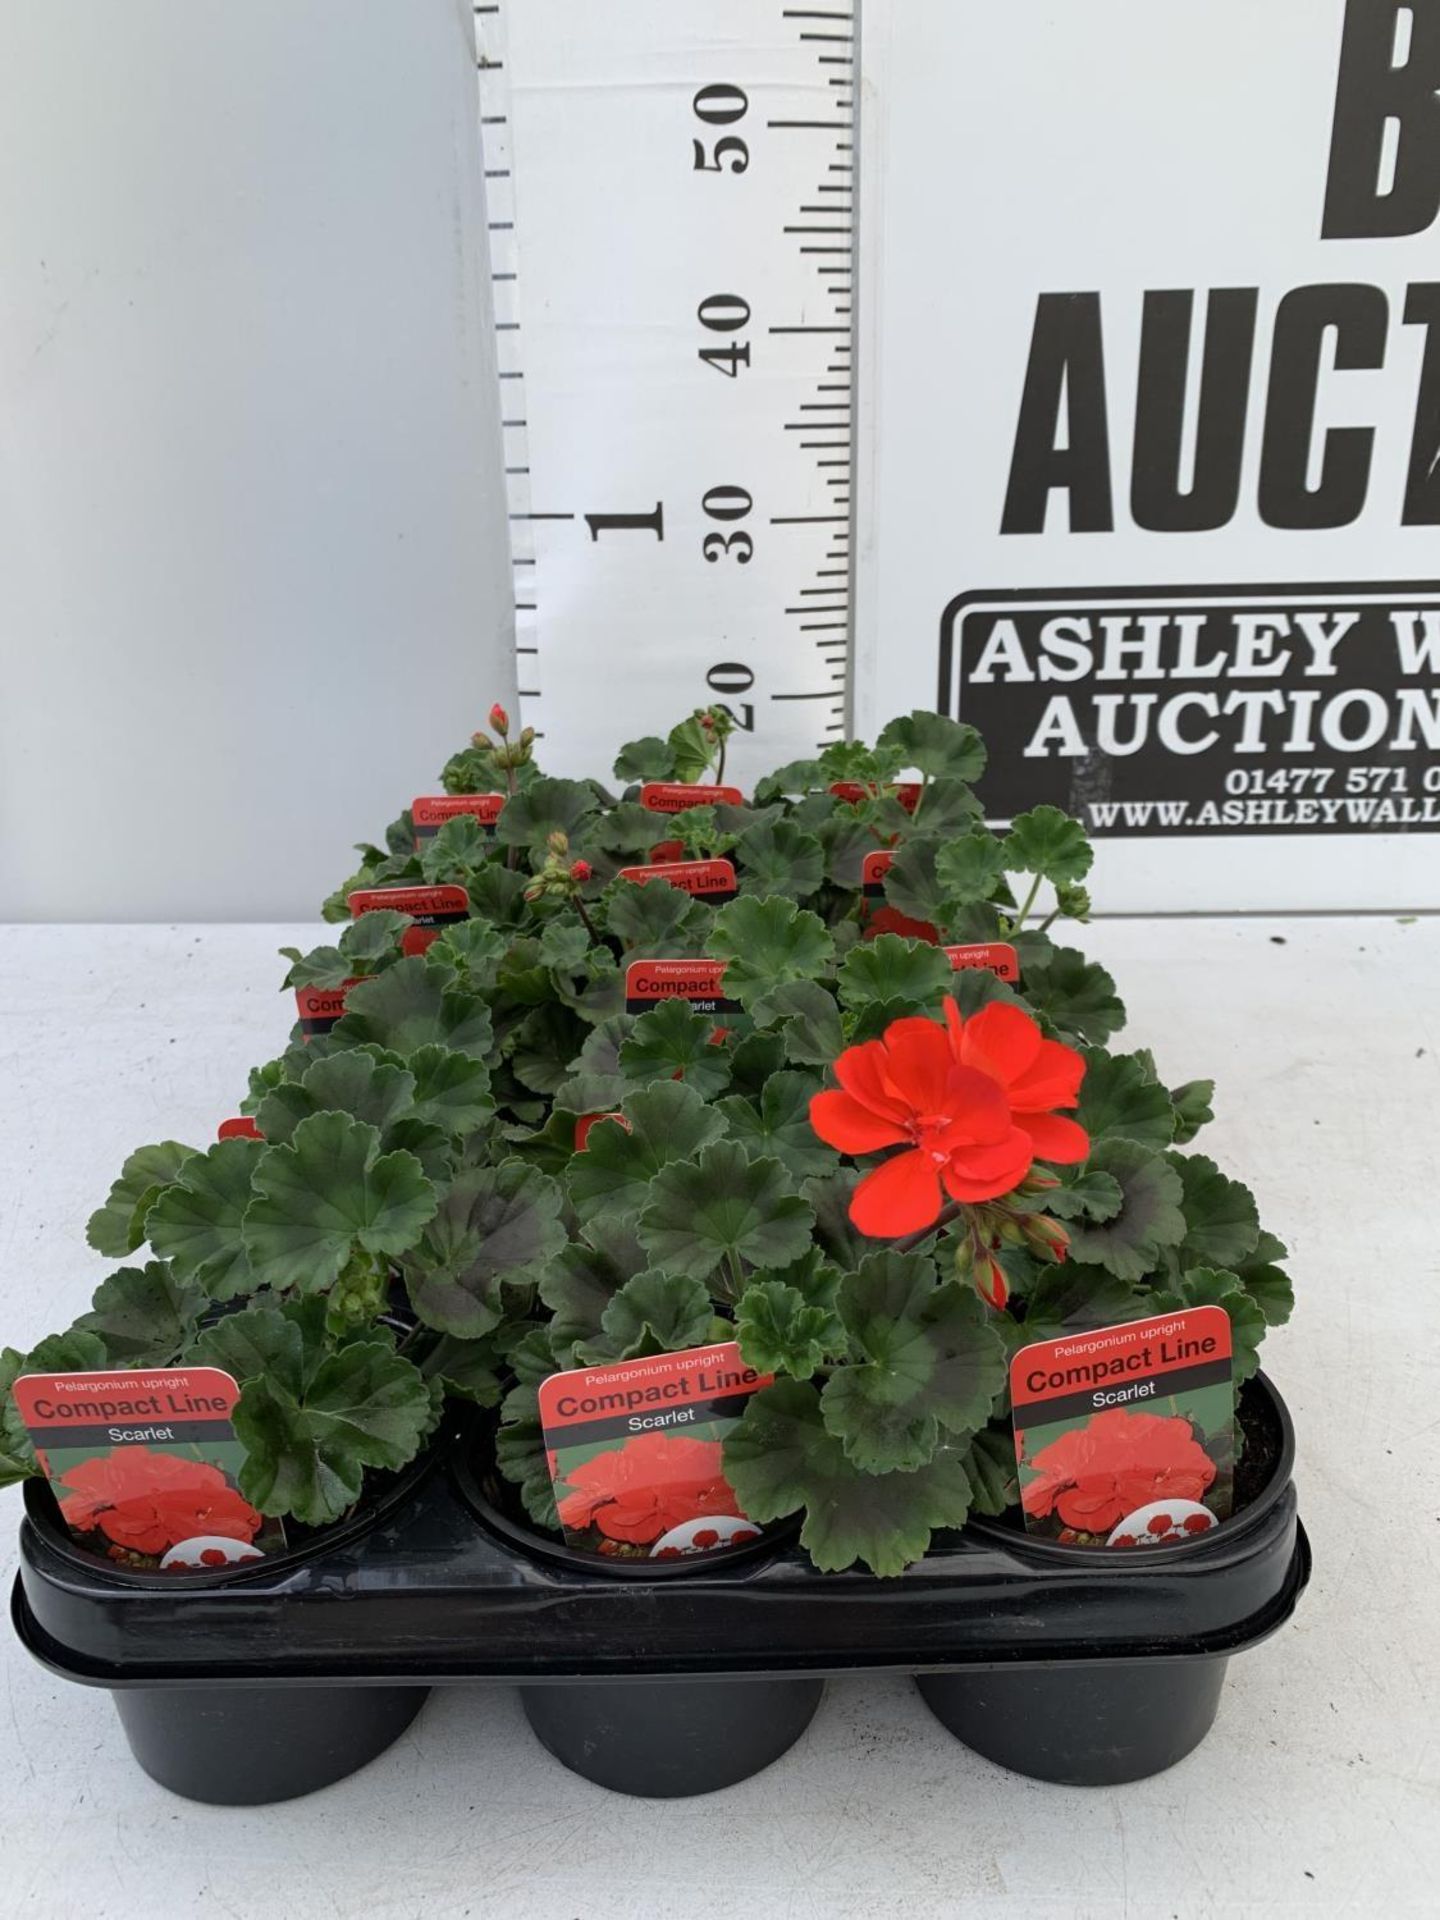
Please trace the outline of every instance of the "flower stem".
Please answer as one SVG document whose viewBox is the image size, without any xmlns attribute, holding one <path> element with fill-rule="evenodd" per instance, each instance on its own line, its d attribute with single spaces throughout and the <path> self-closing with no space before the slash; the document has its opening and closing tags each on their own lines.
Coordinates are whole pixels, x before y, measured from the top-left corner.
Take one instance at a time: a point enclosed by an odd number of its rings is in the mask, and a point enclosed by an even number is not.
<svg viewBox="0 0 1440 1920">
<path fill-rule="evenodd" d="M 933 1234 L 939 1231 L 956 1219 L 964 1210 L 962 1202 L 951 1202 L 944 1207 L 936 1220 L 927 1227 L 894 1243 L 894 1250 L 901 1253 L 908 1252 L 920 1245 Z"/>
<path fill-rule="evenodd" d="M 719 744 L 718 762 L 715 779 L 715 784 L 722 785 L 724 781 L 727 747 L 728 742 L 726 737 L 722 735 Z"/>
<path fill-rule="evenodd" d="M 730 1281 L 730 1292 L 729 1296 L 731 1304 L 738 1304 L 740 1296 L 744 1290 L 744 1278 L 740 1269 L 738 1256 L 733 1248 L 727 1251 L 726 1266 Z"/>
<path fill-rule="evenodd" d="M 599 936 L 583 901 L 578 892 L 573 897 L 572 902 L 587 931 L 592 944 L 599 945 Z"/>
<path fill-rule="evenodd" d="M 1030 889 L 1023 903 L 1011 924 L 1011 931 L 1017 931 L 1021 927 L 1032 908 L 1038 895 L 1042 882 L 1042 877 L 1037 874 L 1033 879 Z"/>
</svg>

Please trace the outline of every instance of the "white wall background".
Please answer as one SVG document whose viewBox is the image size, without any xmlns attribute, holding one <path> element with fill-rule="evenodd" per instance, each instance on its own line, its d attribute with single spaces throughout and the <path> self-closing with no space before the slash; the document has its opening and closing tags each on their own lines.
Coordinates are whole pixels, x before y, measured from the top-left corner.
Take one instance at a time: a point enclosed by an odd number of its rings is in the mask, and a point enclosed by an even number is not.
<svg viewBox="0 0 1440 1920">
<path fill-rule="evenodd" d="M 350 843 L 377 834 L 472 729 L 492 698 L 513 695 L 512 626 L 470 8 L 458 0 L 355 6 L 352 0 L 128 0 L 117 10 L 81 0 L 7 0 L 0 8 L 0 918 L 234 919 L 306 916 L 348 869 Z"/>
</svg>

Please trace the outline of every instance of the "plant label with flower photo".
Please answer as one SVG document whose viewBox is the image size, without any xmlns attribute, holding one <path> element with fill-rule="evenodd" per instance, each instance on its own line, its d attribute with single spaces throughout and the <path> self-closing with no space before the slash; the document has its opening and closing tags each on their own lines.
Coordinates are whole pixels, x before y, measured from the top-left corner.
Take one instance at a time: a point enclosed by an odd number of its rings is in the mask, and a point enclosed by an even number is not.
<svg viewBox="0 0 1440 1920">
<path fill-rule="evenodd" d="M 417 851 L 437 834 L 449 820 L 464 817 L 474 818 L 485 832 L 493 836 L 499 817 L 508 797 L 502 793 L 485 793 L 415 797 L 410 805 L 413 837 Z"/>
<path fill-rule="evenodd" d="M 716 1015 L 739 1012 L 739 1002 L 724 995 L 722 984 L 727 962 L 701 958 L 697 959 L 640 959 L 630 961 L 626 968 L 625 989 L 626 1012 L 642 1015 L 667 1000 L 682 1000 L 699 1012 Z"/>
<path fill-rule="evenodd" d="M 987 970 L 1006 983 L 1018 984 L 1020 973 L 1017 951 L 1012 944 L 1001 942 L 944 946 L 943 950 L 954 971 L 973 970 Z"/>
<path fill-rule="evenodd" d="M 357 920 L 367 912 L 389 910 L 409 915 L 415 924 L 406 930 L 401 941 L 402 952 L 407 956 L 422 955 L 439 937 L 445 927 L 466 920 L 470 912 L 469 896 L 463 887 L 451 884 L 365 888 L 350 892 L 346 898 L 352 917 Z"/>
<path fill-rule="evenodd" d="M 299 1024 L 305 1039 L 329 1033 L 346 1011 L 346 996 L 349 990 L 360 982 L 358 976 L 343 981 L 337 988 L 306 985 L 294 989 Z"/>
<path fill-rule="evenodd" d="M 14 1401 L 73 1539 L 86 1550 L 133 1569 L 197 1572 L 253 1561 L 282 1550 L 286 1542 L 280 1522 L 263 1516 L 240 1492 L 237 1482 L 245 1456 L 231 1421 L 241 1390 L 233 1377 L 220 1369 L 202 1367 L 25 1374 L 14 1382 Z"/>
<path fill-rule="evenodd" d="M 1205 1534 L 1230 1514 L 1233 1490 L 1234 1424 L 1231 1321 L 1223 1306 L 1209 1305 L 1027 1345 L 1011 1358 L 1010 1381 L 1021 1502 L 1028 1532 L 1069 1545 L 1131 1547 L 1174 1544 Z"/>
<path fill-rule="evenodd" d="M 630 866 L 619 869 L 618 878 L 642 884 L 661 880 L 695 897 L 717 902 L 726 902 L 736 897 L 738 885 L 735 867 L 728 858 L 706 859 L 657 863 L 646 866 Z"/>
<path fill-rule="evenodd" d="M 739 807 L 744 805 L 743 793 L 739 788 L 729 785 L 693 785 L 675 782 L 646 782 L 641 787 L 640 804 L 649 810 L 665 814 L 675 814 L 702 806 L 722 804 Z"/>
<path fill-rule="evenodd" d="M 670 1559 L 709 1552 L 757 1538 L 761 1529 L 745 1516 L 723 1473 L 722 1444 L 754 1394 L 773 1383 L 773 1377 L 746 1365 L 735 1341 L 553 1375 L 540 1384 L 539 1408 L 560 1521 L 568 1544 L 610 1557 Z"/>
</svg>

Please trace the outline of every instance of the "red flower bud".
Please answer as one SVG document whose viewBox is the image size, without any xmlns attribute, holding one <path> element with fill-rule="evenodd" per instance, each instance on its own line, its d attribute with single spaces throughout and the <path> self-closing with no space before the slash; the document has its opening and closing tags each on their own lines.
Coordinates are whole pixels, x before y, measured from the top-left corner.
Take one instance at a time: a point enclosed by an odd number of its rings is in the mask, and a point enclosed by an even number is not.
<svg viewBox="0 0 1440 1920">
<path fill-rule="evenodd" d="M 509 718 L 505 709 L 497 703 L 490 709 L 488 717 L 490 725 L 503 737 L 508 734 L 509 726 Z"/>
<path fill-rule="evenodd" d="M 593 870 L 589 862 L 583 859 L 577 859 L 571 865 L 569 870 L 570 878 L 578 884 L 584 884 L 591 879 Z"/>
<path fill-rule="evenodd" d="M 1008 1301 L 1008 1283 L 1002 1267 L 992 1258 L 981 1262 L 976 1268 L 974 1277 L 977 1290 L 983 1300 L 998 1311 L 1003 1311 Z"/>
</svg>

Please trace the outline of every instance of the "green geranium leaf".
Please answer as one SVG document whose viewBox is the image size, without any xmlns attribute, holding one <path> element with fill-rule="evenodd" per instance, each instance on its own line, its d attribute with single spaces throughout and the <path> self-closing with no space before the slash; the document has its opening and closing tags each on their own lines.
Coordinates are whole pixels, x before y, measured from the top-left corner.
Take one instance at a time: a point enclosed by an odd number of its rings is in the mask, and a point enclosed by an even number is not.
<svg viewBox="0 0 1440 1920">
<path fill-rule="evenodd" d="M 1168 1146 L 1173 1136 L 1174 1112 L 1168 1092 L 1148 1075 L 1137 1055 L 1111 1055 L 1096 1046 L 1082 1050 L 1086 1066 L 1076 1118 L 1095 1142 L 1113 1134 L 1158 1147 Z"/>
<path fill-rule="evenodd" d="M 826 857 L 826 878 L 843 890 L 858 890 L 862 883 L 865 855 L 878 851 L 881 842 L 870 822 L 847 805 L 815 828 Z"/>
<path fill-rule="evenodd" d="M 75 1322 L 78 1329 L 101 1337 L 111 1365 L 148 1367 L 172 1364 L 193 1337 L 199 1317 L 209 1303 L 202 1287 L 178 1279 L 166 1263 L 150 1261 L 143 1268 L 124 1267 L 109 1275 L 94 1292 L 90 1311 Z"/>
<path fill-rule="evenodd" d="M 742 833 L 735 846 L 735 856 L 744 890 L 762 896 L 784 896 L 797 901 L 809 898 L 821 887 L 825 874 L 825 853 L 819 838 L 787 821 L 766 819 Z"/>
<path fill-rule="evenodd" d="M 264 1148 L 252 1176 L 256 1196 L 244 1217 L 243 1240 L 257 1284 L 315 1292 L 330 1286 L 358 1248 L 371 1256 L 396 1257 L 410 1247 L 436 1210 L 436 1193 L 415 1155 L 401 1150 L 381 1155 L 379 1130 L 340 1113 L 319 1112 L 300 1122 L 289 1144 Z"/>
<path fill-rule="evenodd" d="M 974 728 L 929 711 L 917 710 L 906 717 L 893 719 L 882 731 L 877 742 L 877 753 L 893 757 L 899 768 L 912 768 L 931 778 L 946 778 L 972 785 L 982 777 L 988 760 L 984 742 Z"/>
<path fill-rule="evenodd" d="M 339 1111 L 383 1131 L 403 1116 L 413 1112 L 414 1076 L 402 1066 L 377 1060 L 372 1052 L 357 1049 L 334 1054 L 310 1064 L 299 1083 L 283 1083 L 260 1102 L 255 1118 L 265 1141 L 273 1145 L 288 1143 L 300 1121 L 320 1111 Z"/>
<path fill-rule="evenodd" d="M 479 996 L 451 986 L 445 966 L 431 966 L 423 956 L 410 956 L 352 990 L 347 997 L 347 1011 L 331 1033 L 341 1047 L 373 1045 L 406 1059 L 424 1046 L 440 1046 L 484 1060 L 494 1044 L 490 1010 Z"/>
<path fill-rule="evenodd" d="M 839 1011 L 833 992 L 816 981 L 799 981 L 777 987 L 766 998 L 768 1017 L 778 1023 L 786 1059 L 801 1065 L 830 1065 L 838 1056 L 845 1044 Z"/>
<path fill-rule="evenodd" d="M 598 807 L 596 791 L 589 782 L 541 777 L 507 802 L 497 822 L 496 839 L 501 846 L 515 846 L 543 856 L 550 835 L 559 831 L 575 841 Z"/>
<path fill-rule="evenodd" d="M 640 1274 L 625 1282 L 603 1308 L 600 1340 L 580 1355 L 588 1363 L 594 1364 L 684 1350 L 705 1343 L 714 1313 L 708 1290 L 698 1279 L 652 1270 Z"/>
<path fill-rule="evenodd" d="M 1057 948 L 1047 957 L 1033 957 L 1024 963 L 1024 998 L 1063 1034 L 1070 1034 L 1097 1045 L 1102 1043 L 1125 1024 L 1125 1010 L 1117 995 L 1113 979 L 1103 967 L 1088 961 L 1075 949 Z"/>
<path fill-rule="evenodd" d="M 886 901 L 900 912 L 920 921 L 934 924 L 937 928 L 946 925 L 950 901 L 937 873 L 937 859 L 944 843 L 928 838 L 906 840 L 899 848 L 883 880 Z"/>
<path fill-rule="evenodd" d="M 1255 1198 L 1246 1187 L 1222 1174 L 1214 1162 L 1203 1156 L 1172 1153 L 1166 1157 L 1182 1181 L 1186 1230 L 1179 1251 L 1184 1264 L 1232 1269 L 1255 1252 L 1260 1232 Z"/>
<path fill-rule="evenodd" d="M 1045 804 L 1015 818 L 1002 846 L 1004 869 L 1009 872 L 1024 872 L 1037 875 L 1059 888 L 1083 881 L 1093 864 L 1093 851 L 1080 824 L 1057 808 Z"/>
<path fill-rule="evenodd" d="M 271 1376 L 253 1378 L 244 1385 L 233 1415 L 235 1430 L 247 1452 L 239 1477 L 241 1492 L 264 1513 L 293 1516 L 310 1526 L 334 1523 L 360 1497 L 366 1468 L 396 1469 L 410 1462 L 435 1419 L 429 1386 L 414 1366 L 382 1343 L 357 1341 L 322 1360 L 296 1395 Z"/>
<path fill-rule="evenodd" d="M 628 1082 L 644 1085 L 680 1077 L 704 1099 L 712 1098 L 730 1085 L 730 1068 L 725 1049 L 712 1043 L 715 1019 L 696 1012 L 687 1002 L 672 998 L 635 1020 L 630 1036 L 619 1047 L 620 1072 Z"/>
<path fill-rule="evenodd" d="M 715 916 L 706 951 L 726 964 L 725 990 L 759 1021 L 765 1022 L 774 1016 L 769 996 L 788 983 L 814 979 L 827 971 L 834 956 L 834 943 L 823 921 L 814 913 L 796 907 L 793 901 L 742 896 L 722 907 Z"/>
<path fill-rule="evenodd" d="M 146 1232 L 156 1254 L 172 1263 L 177 1278 L 200 1285 L 217 1301 L 229 1300 L 262 1284 L 253 1273 L 243 1238 L 242 1221 L 253 1200 L 253 1177 L 267 1149 L 260 1141 L 238 1138 L 220 1141 L 203 1154 L 195 1154 L 184 1163 L 178 1180 L 165 1189 L 146 1216 Z"/>
<path fill-rule="evenodd" d="M 943 1446 L 926 1466 L 909 1473 L 867 1474 L 856 1467 L 824 1425 L 814 1384 L 784 1379 L 752 1397 L 743 1416 L 724 1444 L 725 1474 L 747 1516 L 762 1525 L 805 1509 L 800 1540 L 819 1570 L 839 1572 L 860 1561 L 879 1576 L 897 1575 L 926 1553 L 934 1529 L 961 1527 L 969 1513 L 970 1487 L 959 1450 Z"/>
<path fill-rule="evenodd" d="M 937 879 L 947 898 L 957 906 L 968 906 L 990 901 L 1000 883 L 1005 869 L 1001 844 L 991 832 L 981 826 L 947 842 L 941 849 L 936 860 Z"/>
<path fill-rule="evenodd" d="M 624 745 L 615 759 L 613 770 L 616 780 L 626 784 L 673 780 L 675 776 L 675 755 L 668 742 L 656 736 L 647 736 Z"/>
<path fill-rule="evenodd" d="M 1166 1157 L 1141 1144 L 1116 1137 L 1101 1142 L 1090 1155 L 1087 1170 L 1111 1175 L 1118 1183 L 1124 1196 L 1119 1212 L 1103 1223 L 1083 1222 L 1071 1227 L 1071 1260 L 1101 1266 L 1123 1282 L 1138 1282 L 1148 1276 L 1166 1250 L 1179 1246 L 1187 1231 L 1181 1177 Z"/>
<path fill-rule="evenodd" d="M 651 1181 L 668 1165 L 691 1156 L 724 1133 L 725 1119 L 682 1082 L 663 1082 L 629 1096 L 621 1107 L 629 1128 L 604 1120 L 591 1129 L 584 1152 L 575 1154 L 566 1179 L 571 1202 L 586 1225 L 598 1214 L 637 1214 L 648 1196 Z"/>
<path fill-rule="evenodd" d="M 855 1012 L 879 1003 L 914 1011 L 938 1007 L 952 981 L 952 966 L 938 947 L 884 933 L 877 938 L 853 948 L 842 964 L 838 979 L 839 997 L 845 1006 Z"/>
<path fill-rule="evenodd" d="M 1151 1311 L 1150 1299 L 1127 1282 L 1107 1273 L 1069 1261 L 1057 1265 L 1045 1264 L 1026 1288 L 1026 1310 L 1021 1343 L 1049 1340 L 1142 1317 Z"/>
<path fill-rule="evenodd" d="M 797 1180 L 824 1175 L 836 1169 L 839 1156 L 818 1139 L 809 1123 L 809 1103 L 822 1084 L 817 1076 L 795 1072 L 780 1072 L 769 1078 L 757 1103 L 737 1096 L 720 1101 L 719 1109 L 727 1121 L 731 1137 L 739 1142 L 751 1158 L 777 1158 Z"/>
<path fill-rule="evenodd" d="M 736 1312 L 736 1334 L 745 1363 L 761 1372 L 787 1374 L 797 1380 L 808 1380 L 842 1345 L 845 1333 L 836 1314 L 825 1306 L 811 1303 L 800 1289 L 775 1279 L 755 1279 L 742 1294 Z"/>
<path fill-rule="evenodd" d="M 424 1045 L 410 1055 L 406 1066 L 414 1081 L 412 1112 L 415 1119 L 435 1125 L 451 1136 L 468 1135 L 486 1123 L 494 1113 L 488 1068 L 473 1056 L 438 1045 Z"/>
<path fill-rule="evenodd" d="M 931 1460 L 944 1434 L 969 1435 L 986 1422 L 1005 1383 L 1005 1352 L 975 1291 L 957 1281 L 938 1284 L 933 1261 L 920 1255 L 885 1250 L 872 1254 L 839 1283 L 838 1310 L 859 1360 L 838 1369 L 820 1395 L 823 1421 L 856 1466 L 873 1473 L 915 1470 Z"/>
<path fill-rule="evenodd" d="M 1174 1141 L 1176 1145 L 1184 1145 L 1192 1141 L 1203 1127 L 1214 1120 L 1212 1105 L 1215 1089 L 1214 1080 L 1195 1080 L 1169 1092 L 1175 1115 Z"/>
<path fill-rule="evenodd" d="M 567 1077 L 567 1064 L 588 1037 L 585 1024 L 573 1011 L 553 1001 L 532 1008 L 506 1040 L 512 1071 L 524 1087 L 536 1092 L 553 1095 Z"/>
<path fill-rule="evenodd" d="M 1259 1305 L 1248 1295 L 1238 1275 L 1229 1271 L 1194 1267 L 1184 1272 L 1178 1282 L 1152 1298 L 1151 1311 L 1161 1313 L 1208 1305 L 1221 1305 L 1231 1320 L 1234 1380 L 1237 1386 L 1252 1377 L 1259 1367 L 1259 1350 L 1266 1333 L 1266 1319 Z"/>
<path fill-rule="evenodd" d="M 631 1230 L 632 1222 L 602 1218 L 587 1229 L 588 1238 L 568 1243 L 539 1279 L 539 1297 L 551 1314 L 549 1333 L 554 1354 L 567 1362 L 578 1342 L 594 1340 L 599 1336 L 605 1310 L 621 1286 L 648 1267 L 647 1255 Z"/>
<path fill-rule="evenodd" d="M 1019 1504 L 1020 1492 L 1013 1434 L 1007 1424 L 991 1424 L 975 1435 L 965 1463 L 972 1490 L 972 1511 L 986 1516 L 997 1517 Z"/>
<path fill-rule="evenodd" d="M 502 1475 L 519 1489 L 525 1510 L 538 1527 L 554 1532 L 560 1531 L 543 1431 L 537 1413 L 517 1413 L 506 1419 L 497 1432 L 495 1443 L 497 1464 Z"/>
<path fill-rule="evenodd" d="M 626 948 L 648 957 L 687 957 L 697 942 L 710 910 L 681 890 L 659 881 L 642 883 L 618 878 L 605 893 L 602 906 L 606 930 Z"/>
<path fill-rule="evenodd" d="M 1088 1165 L 1065 1170 L 1066 1176 L 1058 1187 L 1039 1196 L 1038 1209 L 1062 1220 L 1083 1219 L 1099 1222 L 1115 1219 L 1123 1203 L 1123 1191 L 1115 1177 Z"/>
<path fill-rule="evenodd" d="M 504 1286 L 535 1282 L 566 1245 L 566 1230 L 560 1218 L 564 1194 L 557 1180 L 513 1158 L 496 1166 L 469 1169 L 457 1176 L 428 1227 L 401 1263 L 412 1305 L 425 1324 L 461 1338 L 474 1339 L 491 1332 L 505 1315 Z"/>
<path fill-rule="evenodd" d="M 512 870 L 499 861 L 493 861 L 473 875 L 468 889 L 474 912 L 497 928 L 513 928 L 528 923 L 530 916 L 529 906 L 524 897 L 528 877 L 519 870 Z M 448 937 L 442 934 L 442 942 Z"/>
<path fill-rule="evenodd" d="M 1260 1308 L 1268 1326 L 1282 1325 L 1289 1320 L 1294 1306 L 1293 1286 L 1288 1276 L 1277 1263 L 1287 1257 L 1287 1248 L 1278 1238 L 1262 1229 L 1255 1250 L 1245 1259 L 1237 1263 L 1236 1270 L 1248 1294 Z"/>
<path fill-rule="evenodd" d="M 128 1156 L 105 1204 L 91 1215 L 86 1230 L 86 1240 L 93 1249 L 111 1258 L 123 1258 L 140 1246 L 145 1239 L 144 1218 L 162 1189 L 173 1182 L 196 1150 L 173 1140 L 140 1147 Z"/>
<path fill-rule="evenodd" d="M 700 727 L 698 717 L 692 716 L 672 729 L 666 742 L 672 753 L 676 780 L 685 783 L 696 783 L 707 773 L 715 752 L 715 743 Z"/>
<path fill-rule="evenodd" d="M 447 983 L 484 995 L 493 990 L 500 964 L 508 947 L 508 937 L 506 931 L 479 918 L 450 924 L 429 947 L 424 957 L 431 970 L 439 970 L 447 976 Z"/>
<path fill-rule="evenodd" d="M 855 1230 L 848 1211 L 860 1176 L 854 1168 L 842 1168 L 839 1172 L 824 1178 L 811 1177 L 802 1183 L 801 1191 L 816 1213 L 816 1233 L 824 1249 L 842 1268 L 853 1268 L 868 1253 L 874 1251 L 874 1243 Z"/>
<path fill-rule="evenodd" d="M 443 1335 L 419 1361 L 419 1370 L 426 1381 L 438 1381 L 444 1393 L 486 1408 L 497 1405 L 502 1393 L 497 1355 L 491 1342 L 484 1340 L 462 1340 Z"/>
<path fill-rule="evenodd" d="M 770 1077 L 785 1068 L 786 1056 L 782 1035 L 774 1031 L 758 1031 L 748 1035 L 729 1048 L 732 1091 L 757 1101 Z"/>
<path fill-rule="evenodd" d="M 230 1373 L 240 1384 L 263 1376 L 273 1381 L 282 1392 L 294 1398 L 302 1392 L 306 1379 L 318 1367 L 326 1352 L 325 1303 L 317 1297 L 254 1308 L 224 1316 L 199 1334 L 186 1356 L 187 1363 L 214 1366 Z"/>
<path fill-rule="evenodd" d="M 461 814 L 443 822 L 436 833 L 421 845 L 418 856 L 424 879 L 430 884 L 466 884 L 471 874 L 486 864 L 493 855 L 493 838 L 473 815 Z"/>
<path fill-rule="evenodd" d="M 595 1025 L 588 1034 L 578 1055 L 570 1064 L 570 1076 L 555 1092 L 555 1105 L 565 1111 L 578 1114 L 606 1111 L 616 1106 L 626 1093 L 628 1085 L 620 1069 L 620 1048 L 630 1034 L 633 1022 L 629 1016 L 617 1013 Z"/>
<path fill-rule="evenodd" d="M 750 1160 L 739 1143 L 723 1139 L 703 1149 L 696 1160 L 672 1161 L 655 1175 L 640 1217 L 639 1236 L 659 1267 L 705 1280 L 723 1261 L 745 1261 L 756 1266 L 782 1265 L 804 1253 L 814 1224 L 813 1210 L 799 1195 L 787 1170 L 774 1159 Z"/>
<path fill-rule="evenodd" d="M 583 970 L 593 947 L 589 930 L 574 913 L 552 919 L 543 928 L 540 937 L 540 949 L 543 963 L 564 974 L 573 975 Z"/>
</svg>

